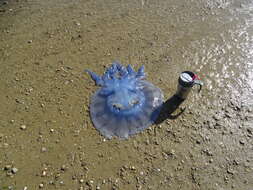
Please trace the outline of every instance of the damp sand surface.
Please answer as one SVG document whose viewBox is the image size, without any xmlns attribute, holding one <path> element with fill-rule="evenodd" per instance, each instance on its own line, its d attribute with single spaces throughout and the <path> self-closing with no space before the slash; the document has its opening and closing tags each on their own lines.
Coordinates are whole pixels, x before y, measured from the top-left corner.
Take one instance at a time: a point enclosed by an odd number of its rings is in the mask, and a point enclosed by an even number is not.
<svg viewBox="0 0 253 190">
<path fill-rule="evenodd" d="M 131 189 L 142 190 L 168 189 L 175 190 L 221 190 L 228 189 L 252 190 L 253 184 L 253 48 L 253 2 L 244 0 L 155 0 L 122 1 L 110 0 L 30 0 L 6 1 L 0 0 L 0 182 L 0 190 L 11 189 L 15 190 L 52 189 L 80 190 L 84 189 L 121 190 Z M 126 140 L 106 140 L 94 129 L 89 116 L 89 104 L 91 95 L 97 90 L 93 81 L 82 70 L 89 69 L 101 74 L 115 60 L 119 60 L 125 65 L 130 64 L 135 68 L 145 65 L 148 80 L 163 90 L 167 105 L 162 117 L 150 128 Z M 177 106 L 173 100 L 179 74 L 186 69 L 196 72 L 205 84 L 200 94 L 194 89 L 186 101 Z"/>
</svg>

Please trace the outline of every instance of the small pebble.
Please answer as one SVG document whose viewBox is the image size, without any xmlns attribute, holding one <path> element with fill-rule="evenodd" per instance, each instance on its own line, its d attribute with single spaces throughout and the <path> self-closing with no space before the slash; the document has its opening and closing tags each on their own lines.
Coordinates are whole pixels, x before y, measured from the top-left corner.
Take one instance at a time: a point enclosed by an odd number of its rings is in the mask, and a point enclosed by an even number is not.
<svg viewBox="0 0 253 190">
<path fill-rule="evenodd" d="M 82 25 L 78 22 L 76 22 L 76 25 L 78 26 Z"/>
<path fill-rule="evenodd" d="M 49 183 L 50 185 L 54 185 L 55 184 L 54 181 L 50 180 Z"/>
<path fill-rule="evenodd" d="M 10 145 L 7 143 L 2 144 L 5 146 L 3 147 L 8 147 Z"/>
<path fill-rule="evenodd" d="M 14 174 L 10 171 L 7 171 L 6 175 L 12 177 L 13 175 Z"/>
<path fill-rule="evenodd" d="M 44 186 L 44 184 L 42 182 L 40 185 L 39 183 L 39 188 L 43 188 Z"/>
<path fill-rule="evenodd" d="M 61 168 L 62 171 L 65 171 L 67 169 L 66 165 L 62 165 Z"/>
<path fill-rule="evenodd" d="M 20 128 L 21 130 L 25 130 L 26 129 L 26 125 L 21 125 Z"/>
<path fill-rule="evenodd" d="M 241 140 L 238 142 L 242 145 L 244 145 L 246 143 L 242 140 Z"/>
<path fill-rule="evenodd" d="M 46 152 L 48 150 L 44 147 L 42 147 L 41 150 L 41 152 Z"/>
<path fill-rule="evenodd" d="M 84 183 L 84 179 L 80 179 L 79 182 L 80 183 Z"/>
<path fill-rule="evenodd" d="M 228 174 L 232 174 L 233 176 L 234 172 L 234 171 L 230 169 L 228 169 L 227 172 Z"/>
<path fill-rule="evenodd" d="M 131 166 L 130 168 L 131 170 L 135 170 L 137 169 L 133 166 Z"/>
<path fill-rule="evenodd" d="M 14 168 L 11 169 L 11 171 L 14 175 L 15 174 L 18 172 L 18 169 L 14 167 Z"/>
<path fill-rule="evenodd" d="M 4 168 L 4 170 L 10 170 L 11 169 L 11 165 L 6 165 Z"/>
<path fill-rule="evenodd" d="M 41 176 L 44 177 L 45 177 L 47 173 L 45 172 L 47 171 L 42 171 L 42 172 Z"/>
<path fill-rule="evenodd" d="M 72 176 L 72 180 L 76 180 L 77 177 L 74 175 Z"/>
</svg>

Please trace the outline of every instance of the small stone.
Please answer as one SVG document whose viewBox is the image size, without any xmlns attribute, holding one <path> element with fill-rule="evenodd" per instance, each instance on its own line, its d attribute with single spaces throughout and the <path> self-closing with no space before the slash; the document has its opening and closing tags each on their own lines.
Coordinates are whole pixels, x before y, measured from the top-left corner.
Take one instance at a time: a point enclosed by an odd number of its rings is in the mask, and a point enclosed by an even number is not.
<svg viewBox="0 0 253 190">
<path fill-rule="evenodd" d="M 42 147 L 41 150 L 41 152 L 46 152 L 47 151 L 46 147 Z"/>
<path fill-rule="evenodd" d="M 233 165 L 239 165 L 239 161 L 235 160 L 233 160 Z"/>
<path fill-rule="evenodd" d="M 77 177 L 74 175 L 72 176 L 72 180 L 76 180 Z"/>
<path fill-rule="evenodd" d="M 67 167 L 66 165 L 62 165 L 61 168 L 62 171 L 64 171 L 68 168 Z"/>
<path fill-rule="evenodd" d="M 26 129 L 26 125 L 21 125 L 20 128 L 21 130 L 25 130 Z"/>
<path fill-rule="evenodd" d="M 50 132 L 53 133 L 54 131 L 54 129 L 50 129 Z"/>
<path fill-rule="evenodd" d="M 49 183 L 50 185 L 54 185 L 55 184 L 54 181 L 50 180 Z"/>
<path fill-rule="evenodd" d="M 87 184 L 90 188 L 94 182 L 93 180 L 89 180 L 91 181 L 87 181 L 86 184 L 86 186 Z"/>
<path fill-rule="evenodd" d="M 14 167 L 14 168 L 11 169 L 11 171 L 14 175 L 15 174 L 18 172 L 18 169 Z"/>
<path fill-rule="evenodd" d="M 240 140 L 239 142 L 242 146 L 243 145 L 245 144 L 244 140 Z"/>
<path fill-rule="evenodd" d="M 45 177 L 47 173 L 45 172 L 47 171 L 42 171 L 42 172 L 41 176 L 44 177 Z"/>
<path fill-rule="evenodd" d="M 227 169 L 227 173 L 230 174 L 232 174 L 233 176 L 234 172 L 234 171 L 230 169 Z"/>
<path fill-rule="evenodd" d="M 213 156 L 213 154 L 210 150 L 206 149 L 204 149 L 203 152 L 208 156 Z"/>
<path fill-rule="evenodd" d="M 175 155 L 175 151 L 176 150 L 172 149 L 166 154 L 169 156 L 174 156 Z"/>
<path fill-rule="evenodd" d="M 7 143 L 2 144 L 5 146 L 3 147 L 8 147 L 10 145 Z"/>
<path fill-rule="evenodd" d="M 40 185 L 39 183 L 39 188 L 43 188 L 44 186 L 44 184 L 42 182 Z"/>
<path fill-rule="evenodd" d="M 22 189 L 24 190 L 28 190 L 27 186 L 26 186 Z"/>
<path fill-rule="evenodd" d="M 11 169 L 11 165 L 6 165 L 4 168 L 4 170 L 10 170 Z"/>
<path fill-rule="evenodd" d="M 64 185 L 64 182 L 62 181 L 59 182 L 60 185 Z"/>
<path fill-rule="evenodd" d="M 229 179 L 227 176 L 224 176 L 224 181 L 227 183 Z"/>
<path fill-rule="evenodd" d="M 10 177 L 14 176 L 13 175 L 13 173 L 11 171 L 7 171 L 6 175 Z"/>
<path fill-rule="evenodd" d="M 78 26 L 82 25 L 78 22 L 76 22 L 76 25 Z"/>
<path fill-rule="evenodd" d="M 28 40 L 28 43 L 32 43 L 32 40 Z"/>
<path fill-rule="evenodd" d="M 99 185 L 98 187 L 97 185 L 96 190 L 100 190 L 101 189 Z"/>
<path fill-rule="evenodd" d="M 131 166 L 130 168 L 131 170 L 135 170 L 137 169 L 133 166 Z"/>
<path fill-rule="evenodd" d="M 84 183 L 84 179 L 80 179 L 79 182 L 80 183 Z"/>
</svg>

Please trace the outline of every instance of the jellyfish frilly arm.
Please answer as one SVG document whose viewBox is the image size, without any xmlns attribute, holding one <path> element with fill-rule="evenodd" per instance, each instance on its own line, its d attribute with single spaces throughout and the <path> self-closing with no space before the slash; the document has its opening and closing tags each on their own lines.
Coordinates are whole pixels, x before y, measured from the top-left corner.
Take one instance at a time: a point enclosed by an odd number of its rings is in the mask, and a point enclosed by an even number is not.
<svg viewBox="0 0 253 190">
<path fill-rule="evenodd" d="M 104 84 L 104 82 L 100 76 L 93 72 L 88 70 L 85 70 L 90 76 L 92 79 L 93 80 L 95 81 L 96 85 L 101 86 L 105 85 Z"/>
<path fill-rule="evenodd" d="M 145 77 L 144 66 L 142 65 L 138 70 L 136 76 L 136 78 L 140 79 L 144 79 Z"/>
<path fill-rule="evenodd" d="M 126 68 L 117 62 L 114 62 L 111 67 L 107 69 L 105 73 L 101 76 L 100 76 L 93 72 L 89 70 L 84 70 L 88 73 L 98 86 L 110 86 L 112 82 L 113 84 L 117 83 L 118 79 L 123 79 L 130 80 L 134 79 L 137 80 L 141 80 L 145 78 L 144 66 L 141 66 L 136 73 L 133 68 L 129 65 Z M 108 84 L 110 85 L 107 85 Z"/>
</svg>

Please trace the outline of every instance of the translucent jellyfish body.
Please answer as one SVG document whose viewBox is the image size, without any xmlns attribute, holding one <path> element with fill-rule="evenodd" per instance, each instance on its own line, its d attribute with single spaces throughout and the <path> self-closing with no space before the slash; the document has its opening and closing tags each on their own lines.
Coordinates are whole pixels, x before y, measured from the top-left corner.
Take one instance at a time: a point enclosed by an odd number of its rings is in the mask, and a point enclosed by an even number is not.
<svg viewBox="0 0 253 190">
<path fill-rule="evenodd" d="M 90 107 L 90 113 L 92 121 L 95 127 L 101 134 L 110 139 L 114 136 L 125 139 L 132 135 L 142 131 L 154 123 L 158 116 L 163 102 L 163 94 L 161 90 L 144 79 L 145 78 L 144 67 L 140 67 L 136 73 L 129 64 L 126 68 L 118 63 L 113 63 L 111 67 L 107 69 L 103 75 L 99 76 L 91 71 L 87 71 L 95 82 L 95 84 L 102 87 L 92 96 Z"/>
</svg>

